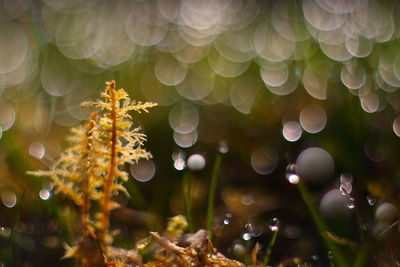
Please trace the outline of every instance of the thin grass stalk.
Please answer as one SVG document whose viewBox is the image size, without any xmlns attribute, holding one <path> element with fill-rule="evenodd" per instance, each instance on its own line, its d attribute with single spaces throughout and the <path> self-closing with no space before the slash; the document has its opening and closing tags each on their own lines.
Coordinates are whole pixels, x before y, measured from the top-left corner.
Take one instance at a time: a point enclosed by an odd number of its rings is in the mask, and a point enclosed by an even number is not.
<svg viewBox="0 0 400 267">
<path fill-rule="evenodd" d="M 316 225 L 320 235 L 324 241 L 324 242 L 328 249 L 332 252 L 333 258 L 338 267 L 350 267 L 346 260 L 339 248 L 330 240 L 323 234 L 327 232 L 328 227 L 323 219 L 319 214 L 314 204 L 311 196 L 307 188 L 304 183 L 300 180 L 300 181 L 297 185 L 303 200 L 305 203 L 310 213 L 313 220 Z"/>
<path fill-rule="evenodd" d="M 186 171 L 183 176 L 182 188 L 184 201 L 185 214 L 187 219 L 189 232 L 193 232 L 194 228 L 192 216 L 192 209 L 191 196 L 191 192 L 192 174 L 188 171 Z"/>
<path fill-rule="evenodd" d="M 219 178 L 220 171 L 222 159 L 222 154 L 218 153 L 216 156 L 212 173 L 210 186 L 208 198 L 207 217 L 207 230 L 209 233 L 209 237 L 211 241 L 212 239 L 212 231 L 214 215 L 215 203 L 216 191 Z"/>
<path fill-rule="evenodd" d="M 273 231 L 273 234 L 264 255 L 265 255 L 263 261 L 264 266 L 268 266 L 272 252 L 272 250 L 274 246 L 278 235 L 279 229 L 275 230 L 277 231 Z"/>
</svg>

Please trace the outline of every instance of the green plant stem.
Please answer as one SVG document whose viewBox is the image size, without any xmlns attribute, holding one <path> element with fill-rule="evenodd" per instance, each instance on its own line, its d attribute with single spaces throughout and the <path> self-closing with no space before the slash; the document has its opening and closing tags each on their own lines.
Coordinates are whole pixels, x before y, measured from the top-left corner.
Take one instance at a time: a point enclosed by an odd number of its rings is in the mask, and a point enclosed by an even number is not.
<svg viewBox="0 0 400 267">
<path fill-rule="evenodd" d="M 190 171 L 186 171 L 183 176 L 182 189 L 183 193 L 184 203 L 185 212 L 188 224 L 188 228 L 189 232 L 193 232 L 194 230 L 193 222 L 192 217 L 192 212 L 191 207 L 192 209 L 191 198 L 191 191 L 192 175 Z"/>
<path fill-rule="evenodd" d="M 328 227 L 323 219 L 319 214 L 314 204 L 311 196 L 305 184 L 301 180 L 298 184 L 298 188 L 302 197 L 302 198 L 306 205 L 310 213 L 313 220 L 316 225 L 320 235 L 324 241 L 327 247 L 332 253 L 334 260 L 338 267 L 347 267 L 349 266 L 343 255 L 338 247 L 330 240 L 323 234 L 327 232 Z"/>
<path fill-rule="evenodd" d="M 268 265 L 272 251 L 272 249 L 276 241 L 279 230 L 275 230 L 277 231 L 273 231 L 273 234 L 270 241 L 268 246 L 265 252 L 265 255 L 263 260 L 264 266 L 268 266 Z"/>
<path fill-rule="evenodd" d="M 212 238 L 212 231 L 214 212 L 214 206 L 218 181 L 220 172 L 222 157 L 222 156 L 219 152 L 216 156 L 212 173 L 210 186 L 208 198 L 207 219 L 207 230 L 209 233 L 209 237 L 211 241 Z"/>
</svg>

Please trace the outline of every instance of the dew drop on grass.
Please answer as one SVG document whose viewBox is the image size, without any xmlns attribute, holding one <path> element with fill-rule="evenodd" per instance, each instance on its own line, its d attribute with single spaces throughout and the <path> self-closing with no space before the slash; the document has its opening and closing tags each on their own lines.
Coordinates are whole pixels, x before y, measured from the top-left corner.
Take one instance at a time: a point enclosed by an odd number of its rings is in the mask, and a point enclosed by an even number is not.
<svg viewBox="0 0 400 267">
<path fill-rule="evenodd" d="M 339 190 L 340 188 L 340 193 L 345 196 L 350 194 L 352 190 L 352 184 L 350 183 L 343 183 L 342 185 L 341 183 Z"/>
<path fill-rule="evenodd" d="M 354 198 L 351 198 L 351 197 L 347 200 L 347 204 L 346 204 L 349 209 L 354 209 L 355 207 L 355 202 Z"/>
<path fill-rule="evenodd" d="M 245 234 L 244 232 L 242 236 L 243 240 L 247 241 L 251 239 L 251 235 L 249 233 L 245 232 Z"/>
<path fill-rule="evenodd" d="M 287 177 L 288 181 L 292 184 L 298 184 L 300 180 L 299 176 L 296 174 L 292 174 Z"/>
<path fill-rule="evenodd" d="M 250 233 L 254 231 L 254 227 L 252 223 L 249 222 L 245 224 L 245 229 L 247 233 Z"/>
<path fill-rule="evenodd" d="M 292 184 L 298 184 L 300 180 L 300 177 L 297 175 L 296 170 L 296 164 L 289 164 L 286 169 L 286 171 L 285 176 L 288 181 Z"/>
<path fill-rule="evenodd" d="M 47 200 L 51 197 L 51 193 L 46 189 L 42 189 L 41 191 L 40 189 L 39 196 L 42 200 Z"/>
<path fill-rule="evenodd" d="M 287 172 L 290 173 L 296 173 L 296 164 L 292 163 L 293 164 L 289 164 L 286 169 Z"/>
<path fill-rule="evenodd" d="M 366 198 L 368 203 L 370 206 L 374 206 L 376 202 L 375 198 L 371 196 L 368 195 Z"/>
<path fill-rule="evenodd" d="M 225 154 L 229 151 L 229 147 L 226 141 L 220 141 L 218 147 L 218 151 L 223 154 Z"/>
<path fill-rule="evenodd" d="M 346 174 L 341 174 L 340 179 L 341 184 L 351 184 L 353 180 L 353 176 L 351 174 L 345 173 Z"/>
<path fill-rule="evenodd" d="M 246 222 L 244 229 L 245 227 L 245 232 L 249 234 L 253 237 L 257 237 L 261 235 L 263 232 L 263 228 L 258 225 L 254 224 L 250 222 L 248 222 L 247 224 Z"/>
<path fill-rule="evenodd" d="M 231 223 L 232 215 L 233 214 L 227 213 L 225 216 L 224 221 L 223 219 L 223 224 L 225 225 L 229 225 Z"/>
<path fill-rule="evenodd" d="M 173 164 L 175 169 L 181 171 L 186 167 L 185 155 L 183 151 L 177 151 L 179 152 L 175 152 L 172 154 L 172 158 L 174 162 L 174 164 Z"/>
<path fill-rule="evenodd" d="M 178 160 L 177 158 L 174 162 L 174 165 L 175 169 L 180 171 L 184 169 L 186 165 L 185 160 L 180 158 Z"/>
<path fill-rule="evenodd" d="M 271 231 L 274 232 L 278 231 L 279 230 L 279 226 L 280 222 L 278 218 L 275 218 L 271 219 L 268 226 Z"/>
</svg>

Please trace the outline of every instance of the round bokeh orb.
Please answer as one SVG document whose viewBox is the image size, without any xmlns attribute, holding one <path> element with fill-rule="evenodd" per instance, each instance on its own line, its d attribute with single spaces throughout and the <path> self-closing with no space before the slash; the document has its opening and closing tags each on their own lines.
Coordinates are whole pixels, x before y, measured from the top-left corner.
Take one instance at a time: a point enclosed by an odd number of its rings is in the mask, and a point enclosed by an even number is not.
<svg viewBox="0 0 400 267">
<path fill-rule="evenodd" d="M 347 199 L 345 195 L 344 197 L 338 189 L 333 189 L 325 193 L 320 202 L 320 211 L 323 216 L 327 218 L 331 218 L 346 217 L 350 214 L 350 211 L 347 206 Z"/>
<path fill-rule="evenodd" d="M 297 159 L 296 163 L 296 167 L 297 173 L 300 177 L 302 179 L 308 182 L 314 182 L 316 183 L 323 182 L 332 177 L 334 170 L 334 162 L 332 156 L 326 151 L 318 147 L 312 147 L 308 148 L 301 152 Z"/>
</svg>

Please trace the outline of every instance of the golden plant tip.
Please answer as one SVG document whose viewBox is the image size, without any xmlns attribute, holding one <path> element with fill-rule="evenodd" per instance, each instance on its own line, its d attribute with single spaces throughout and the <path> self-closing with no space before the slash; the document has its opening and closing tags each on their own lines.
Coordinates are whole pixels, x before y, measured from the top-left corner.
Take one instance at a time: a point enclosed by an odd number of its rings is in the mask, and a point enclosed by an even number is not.
<svg viewBox="0 0 400 267">
<path fill-rule="evenodd" d="M 64 246 L 63 244 L 65 251 L 65 252 L 62 258 L 61 259 L 73 258 L 73 257 L 77 256 L 78 248 L 79 247 L 75 246 L 70 247 L 68 244 L 64 243 Z"/>
</svg>

